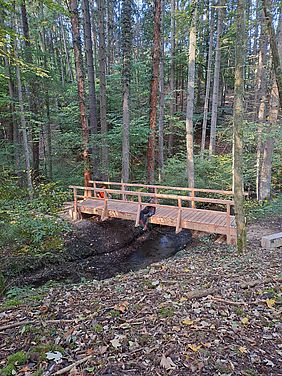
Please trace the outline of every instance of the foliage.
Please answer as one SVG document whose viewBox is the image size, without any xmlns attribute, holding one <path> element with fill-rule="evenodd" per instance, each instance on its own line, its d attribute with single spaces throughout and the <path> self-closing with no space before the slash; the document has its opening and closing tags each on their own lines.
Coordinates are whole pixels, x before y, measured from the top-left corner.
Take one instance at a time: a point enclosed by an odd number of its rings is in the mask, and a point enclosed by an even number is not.
<svg viewBox="0 0 282 376">
<path fill-rule="evenodd" d="M 54 245 L 56 250 L 60 250 L 62 247 L 61 233 L 69 231 L 69 226 L 55 215 L 59 207 L 66 200 L 66 195 L 58 183 L 42 183 L 36 187 L 34 201 L 29 201 L 26 197 L 26 190 L 20 189 L 16 183 L 16 178 L 13 180 L 6 178 L 0 188 L 0 219 L 1 223 L 0 232 L 0 249 L 10 248 L 13 253 L 21 253 L 38 252 L 52 250 Z"/>
</svg>

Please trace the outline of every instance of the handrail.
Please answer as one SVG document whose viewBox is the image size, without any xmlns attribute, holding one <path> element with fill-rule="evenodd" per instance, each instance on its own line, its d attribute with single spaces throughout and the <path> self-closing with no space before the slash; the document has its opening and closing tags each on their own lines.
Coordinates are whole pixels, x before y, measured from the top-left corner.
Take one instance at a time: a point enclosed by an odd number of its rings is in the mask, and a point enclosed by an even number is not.
<svg viewBox="0 0 282 376">
<path fill-rule="evenodd" d="M 123 190 L 106 189 L 102 188 L 96 188 L 80 186 L 73 186 L 73 185 L 69 188 L 78 190 L 78 189 L 86 191 L 101 192 L 116 194 L 132 196 L 138 196 L 139 193 L 143 197 L 159 198 L 166 199 L 173 199 L 177 200 L 180 199 L 184 201 L 190 201 L 210 203 L 228 205 L 234 205 L 234 202 L 231 200 L 225 200 L 209 198 L 197 197 L 184 196 L 168 194 L 153 193 L 145 192 L 138 192 Z M 157 206 L 157 204 L 150 203 L 151 206 Z M 95 197 L 86 197 L 90 199 L 95 199 Z"/>
<path fill-rule="evenodd" d="M 196 192 L 208 193 L 212 193 L 228 195 L 234 195 L 233 191 L 222 190 L 204 189 L 199 188 L 179 187 L 168 186 L 156 185 L 151 185 L 132 183 L 122 183 L 118 182 L 102 181 L 96 181 L 90 180 L 89 183 L 94 184 L 115 185 L 119 186 L 134 187 L 141 187 L 151 189 L 157 188 L 158 189 L 174 190 Z M 249 193 L 245 193 L 246 196 Z"/>
</svg>

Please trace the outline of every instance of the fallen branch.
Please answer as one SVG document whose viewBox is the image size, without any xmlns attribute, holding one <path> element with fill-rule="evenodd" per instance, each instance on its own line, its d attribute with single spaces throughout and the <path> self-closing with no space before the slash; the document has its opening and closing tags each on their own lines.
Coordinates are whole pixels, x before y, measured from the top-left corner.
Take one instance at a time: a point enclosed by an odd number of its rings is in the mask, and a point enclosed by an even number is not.
<svg viewBox="0 0 282 376">
<path fill-rule="evenodd" d="M 65 367 L 58 371 L 54 373 L 54 376 L 56 375 L 60 375 L 64 374 L 68 372 L 73 368 L 80 364 L 84 363 L 89 360 L 93 357 L 93 355 L 89 355 L 89 356 L 83 358 L 77 361 L 66 367 Z"/>
<path fill-rule="evenodd" d="M 211 299 L 214 301 L 220 302 L 232 305 L 246 305 L 244 306 L 248 305 L 248 303 L 240 301 L 234 301 L 217 297 L 212 296 Z"/>
<path fill-rule="evenodd" d="M 12 328 L 20 326 L 29 325 L 36 325 L 40 324 L 42 325 L 45 323 L 49 324 L 52 323 L 70 323 L 74 321 L 75 320 L 60 319 L 62 320 L 52 320 L 38 321 L 30 320 L 20 321 L 5 325 L 0 327 L 0 331 L 6 330 Z"/>
<path fill-rule="evenodd" d="M 248 282 L 244 283 L 241 283 L 239 286 L 240 288 L 245 289 L 257 286 L 257 285 L 261 285 L 276 282 L 282 282 L 282 278 L 275 277 L 273 278 L 267 278 L 263 280 L 252 280 Z"/>
<path fill-rule="evenodd" d="M 185 298 L 190 299 L 197 298 L 201 298 L 206 296 L 211 295 L 219 291 L 219 289 L 217 288 L 210 288 L 208 289 L 203 289 L 191 291 L 190 293 L 186 294 L 185 293 Z"/>
</svg>

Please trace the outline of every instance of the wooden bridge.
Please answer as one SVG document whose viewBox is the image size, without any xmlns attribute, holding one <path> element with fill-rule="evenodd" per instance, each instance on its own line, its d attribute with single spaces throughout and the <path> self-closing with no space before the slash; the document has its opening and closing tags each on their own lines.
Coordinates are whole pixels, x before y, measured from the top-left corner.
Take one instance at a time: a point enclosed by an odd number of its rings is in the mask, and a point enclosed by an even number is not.
<svg viewBox="0 0 282 376">
<path fill-rule="evenodd" d="M 173 227 L 176 227 L 176 234 L 183 229 L 187 229 L 226 235 L 227 243 L 236 243 L 236 229 L 235 218 L 231 213 L 231 208 L 235 203 L 229 199 L 221 199 L 222 196 L 232 197 L 233 193 L 230 191 L 163 186 L 157 185 L 151 185 L 96 181 L 90 181 L 91 187 L 76 186 L 72 186 L 74 198 L 74 207 L 72 214 L 74 219 L 80 218 L 82 214 L 86 214 L 99 215 L 103 221 L 109 218 L 118 218 L 135 221 L 135 226 L 139 226 L 139 219 L 141 210 L 147 205 L 156 207 L 156 212 L 149 220 L 150 223 Z M 156 198 L 158 203 L 153 204 L 148 202 L 152 198 Z M 217 196 L 220 198 L 208 197 L 201 197 L 201 195 Z"/>
</svg>

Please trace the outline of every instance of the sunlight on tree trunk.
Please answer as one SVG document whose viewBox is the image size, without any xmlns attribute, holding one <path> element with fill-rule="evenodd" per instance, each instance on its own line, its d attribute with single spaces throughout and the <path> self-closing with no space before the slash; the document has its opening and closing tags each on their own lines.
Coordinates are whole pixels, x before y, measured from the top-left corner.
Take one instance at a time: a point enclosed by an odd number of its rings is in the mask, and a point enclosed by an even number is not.
<svg viewBox="0 0 282 376">
<path fill-rule="evenodd" d="M 245 0 L 237 0 L 236 33 L 235 56 L 235 75 L 234 98 L 233 129 L 233 179 L 234 193 L 235 213 L 235 217 L 237 229 L 237 249 L 240 254 L 246 249 L 246 227 L 244 206 L 243 161 L 243 146 L 244 108 L 244 69 L 246 44 L 245 17 Z"/>
</svg>

